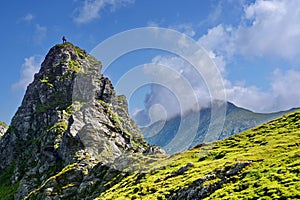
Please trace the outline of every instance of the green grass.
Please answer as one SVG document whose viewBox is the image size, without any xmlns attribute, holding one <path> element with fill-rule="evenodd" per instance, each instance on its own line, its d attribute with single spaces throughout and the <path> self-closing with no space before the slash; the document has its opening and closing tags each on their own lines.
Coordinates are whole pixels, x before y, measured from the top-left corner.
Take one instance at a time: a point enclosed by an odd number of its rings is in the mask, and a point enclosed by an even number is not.
<svg viewBox="0 0 300 200">
<path fill-rule="evenodd" d="M 300 111 L 287 115 L 252 129 L 218 142 L 207 144 L 182 153 L 171 156 L 167 159 L 152 163 L 148 172 L 139 181 L 140 172 L 135 172 L 108 190 L 101 194 L 98 199 L 166 199 L 168 195 L 173 194 L 188 186 L 194 181 L 214 172 L 219 169 L 224 169 L 228 166 L 234 166 L 237 162 L 249 161 L 251 164 L 244 168 L 237 174 L 228 178 L 228 180 L 220 189 L 216 190 L 205 199 L 299 199 L 300 197 Z M 181 175 L 170 176 L 180 168 L 190 162 L 194 165 Z M 217 177 L 215 179 L 204 182 L 202 186 L 212 185 L 220 181 Z"/>
<path fill-rule="evenodd" d="M 51 127 L 50 126 L 49 131 L 55 134 L 56 136 L 55 142 L 54 145 L 54 149 L 58 149 L 60 145 L 63 135 L 63 133 L 67 130 L 68 126 L 67 122 L 63 121 L 62 121 L 60 122 L 59 122 L 55 124 Z"/>
<path fill-rule="evenodd" d="M 3 128 L 7 128 L 8 127 L 5 122 L 1 122 L 0 120 L 0 126 L 5 127 Z"/>
<path fill-rule="evenodd" d="M 71 72 L 75 72 L 78 73 L 82 68 L 81 67 L 81 63 L 78 61 L 73 60 L 69 60 L 68 66 L 69 66 L 68 70 Z"/>
<path fill-rule="evenodd" d="M 49 82 L 49 78 L 48 77 L 44 77 L 46 78 L 40 80 L 41 83 L 46 83 L 49 87 L 50 88 L 52 89 L 53 88 L 53 84 Z"/>
<path fill-rule="evenodd" d="M 19 186 L 19 182 L 12 185 L 8 186 L 6 186 L 2 184 L 0 184 L 0 199 L 3 200 L 12 200 L 14 199 L 14 195 L 17 190 L 17 189 Z"/>
</svg>

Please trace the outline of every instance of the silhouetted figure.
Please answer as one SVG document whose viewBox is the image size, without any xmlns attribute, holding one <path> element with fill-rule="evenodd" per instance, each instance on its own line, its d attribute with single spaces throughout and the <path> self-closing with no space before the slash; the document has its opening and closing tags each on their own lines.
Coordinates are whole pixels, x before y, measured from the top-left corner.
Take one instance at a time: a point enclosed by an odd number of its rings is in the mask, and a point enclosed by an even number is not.
<svg viewBox="0 0 300 200">
<path fill-rule="evenodd" d="M 67 41 L 65 36 L 62 37 L 63 43 L 65 43 Z"/>
</svg>

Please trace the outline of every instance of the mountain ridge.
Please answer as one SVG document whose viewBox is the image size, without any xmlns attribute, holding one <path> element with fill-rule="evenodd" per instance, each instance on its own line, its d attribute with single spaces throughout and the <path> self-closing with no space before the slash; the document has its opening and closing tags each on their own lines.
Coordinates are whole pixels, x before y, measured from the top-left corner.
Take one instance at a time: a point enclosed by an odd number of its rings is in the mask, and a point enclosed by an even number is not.
<svg viewBox="0 0 300 200">
<path fill-rule="evenodd" d="M 175 116 L 165 121 L 159 121 L 155 122 L 147 127 L 141 127 L 141 130 L 146 140 L 151 144 L 155 144 L 161 146 L 165 149 L 167 153 L 171 154 L 177 152 L 179 148 L 186 150 L 204 142 L 211 141 L 208 135 L 208 129 L 211 122 L 212 126 L 215 122 L 222 121 L 222 119 L 217 118 L 211 121 L 211 106 L 209 107 L 203 108 L 198 111 L 193 110 L 182 115 Z M 271 113 L 256 113 L 247 109 L 237 106 L 230 102 L 222 103 L 219 102 L 214 105 L 218 110 L 218 106 L 226 106 L 226 113 L 223 127 L 221 133 L 215 131 L 213 126 L 209 128 L 211 128 L 210 135 L 213 135 L 215 140 L 220 140 L 248 129 L 252 128 L 265 122 L 269 121 L 289 112 L 296 110 L 298 108 L 293 108 L 286 111 L 282 111 Z M 193 115 L 199 118 L 198 126 L 192 123 L 192 122 L 188 124 L 188 128 L 194 126 L 194 128 L 197 132 L 194 136 L 193 140 L 188 146 L 184 146 L 180 147 L 180 144 L 177 149 L 166 149 L 168 145 L 177 134 L 185 134 L 177 131 L 180 123 L 188 118 L 188 115 Z M 188 130 L 187 128 L 182 131 Z"/>
</svg>

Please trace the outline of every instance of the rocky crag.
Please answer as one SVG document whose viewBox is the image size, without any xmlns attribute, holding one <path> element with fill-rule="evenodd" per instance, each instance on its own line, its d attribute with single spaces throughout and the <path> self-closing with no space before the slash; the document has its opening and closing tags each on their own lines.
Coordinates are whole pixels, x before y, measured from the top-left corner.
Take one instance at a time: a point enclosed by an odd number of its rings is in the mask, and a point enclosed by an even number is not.
<svg viewBox="0 0 300 200">
<path fill-rule="evenodd" d="M 157 155 L 165 153 L 157 146 L 149 146 L 144 140 L 137 125 L 130 119 L 127 109 L 127 102 L 125 96 L 117 96 L 109 79 L 100 74 L 101 63 L 81 49 L 69 43 L 53 46 L 41 66 L 40 71 L 34 76 L 34 80 L 28 87 L 21 105 L 14 116 L 8 129 L 0 141 L 0 199 L 92 199 L 97 196 L 123 178 L 132 170 L 141 165 L 138 161 L 142 160 L 145 165 L 155 159 Z M 5 131 L 1 125 L 1 133 Z"/>
</svg>

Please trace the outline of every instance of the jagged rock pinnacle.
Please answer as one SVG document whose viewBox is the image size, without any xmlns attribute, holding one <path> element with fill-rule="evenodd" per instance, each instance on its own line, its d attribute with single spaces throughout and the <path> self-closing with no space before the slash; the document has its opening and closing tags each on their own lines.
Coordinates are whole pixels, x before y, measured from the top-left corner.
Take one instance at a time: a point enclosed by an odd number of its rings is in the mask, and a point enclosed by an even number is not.
<svg viewBox="0 0 300 200">
<path fill-rule="evenodd" d="M 39 72 L 34 76 L 34 80 L 28 87 L 21 105 L 15 115 L 7 132 L 0 141 L 0 174 L 9 168 L 13 169 L 9 175 L 8 184 L 20 184 L 14 199 L 21 199 L 29 195 L 34 195 L 31 192 L 41 184 L 47 182 L 49 178 L 67 166 L 81 163 L 81 169 L 77 179 L 83 179 L 83 172 L 92 167 L 97 163 L 108 164 L 124 154 L 132 152 L 147 152 L 148 145 L 144 140 L 137 125 L 129 117 L 126 98 L 122 96 L 117 96 L 109 79 L 100 74 L 101 63 L 83 50 L 70 43 L 64 43 L 51 48 L 44 61 Z"/>
</svg>

